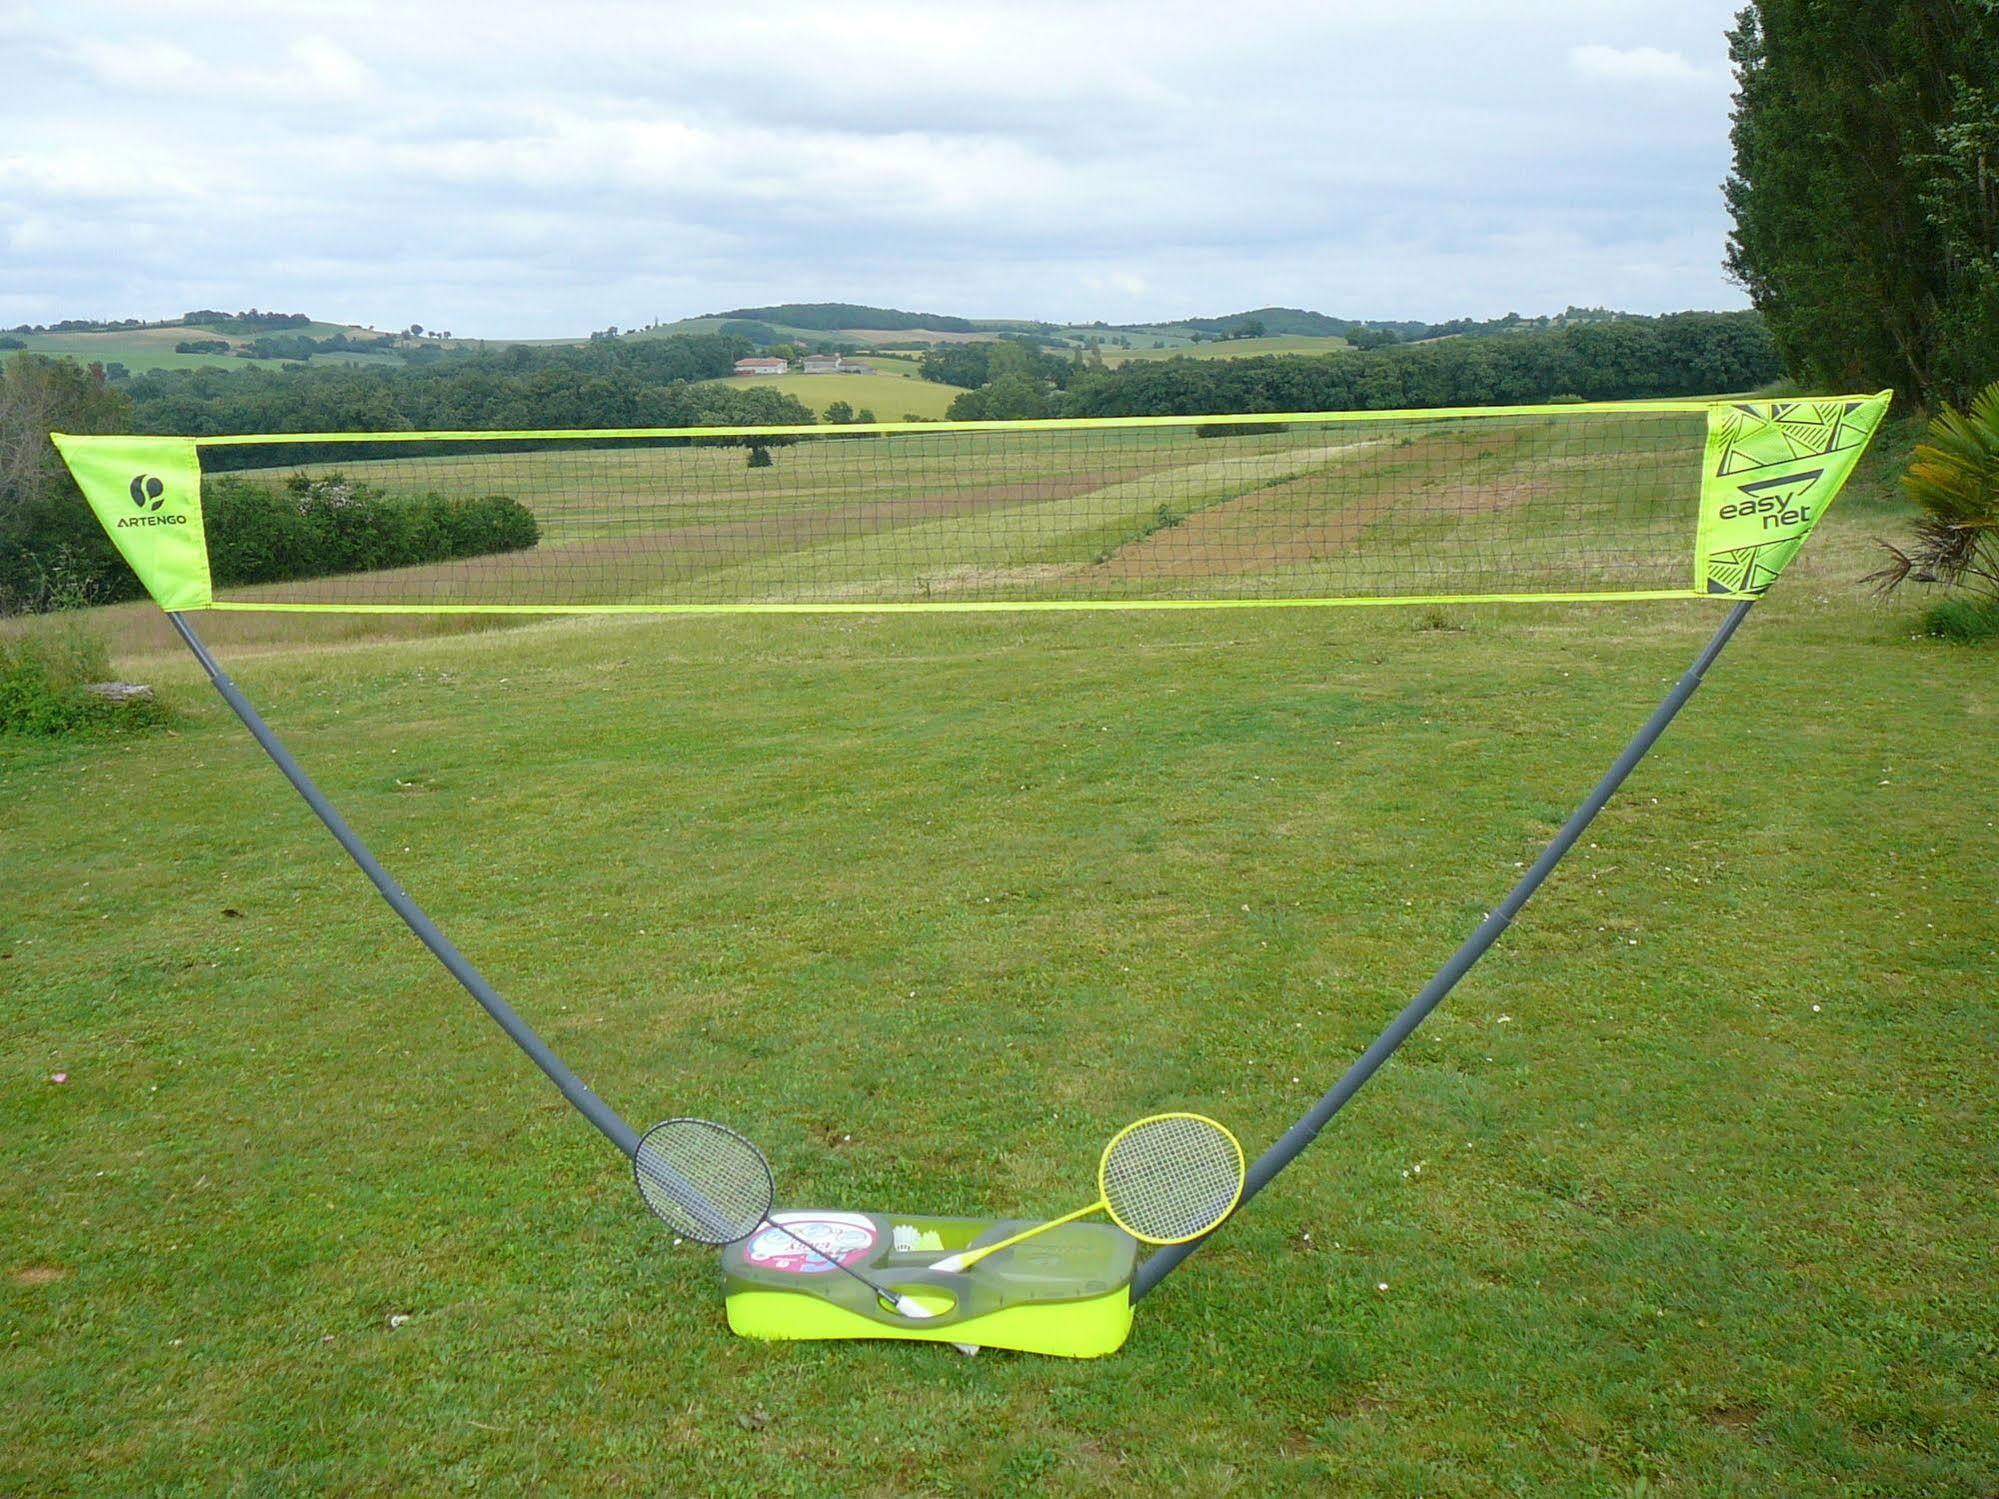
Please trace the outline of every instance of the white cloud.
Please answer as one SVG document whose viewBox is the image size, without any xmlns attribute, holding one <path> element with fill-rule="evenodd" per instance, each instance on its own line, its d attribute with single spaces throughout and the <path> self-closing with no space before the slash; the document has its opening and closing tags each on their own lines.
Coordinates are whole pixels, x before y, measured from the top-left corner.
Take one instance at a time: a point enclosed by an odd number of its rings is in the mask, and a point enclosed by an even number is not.
<svg viewBox="0 0 1999 1499">
<path fill-rule="evenodd" d="M 123 43 L 84 40 L 69 55 L 95 80 L 124 89 L 145 91 L 131 102 L 142 103 L 149 123 L 193 89 L 219 97 L 248 95 L 260 98 L 286 97 L 307 102 L 354 98 L 374 91 L 377 81 L 371 70 L 349 50 L 324 36 L 308 35 L 294 39 L 286 49 L 288 64 L 281 68 L 209 65 L 185 48 L 164 40 Z M 166 89 L 175 91 L 168 99 L 161 95 Z"/>
<path fill-rule="evenodd" d="M 51 206 L 77 200 L 93 200 L 108 204 L 144 204 L 148 219 L 163 212 L 171 214 L 176 203 L 185 208 L 217 189 L 211 174 L 221 163 L 187 158 L 154 142 L 131 140 L 115 150 L 79 143 L 49 146 L 18 154 L 0 155 L 0 189 L 10 189 L 25 201 Z"/>
<path fill-rule="evenodd" d="M 1709 88 L 1730 82 L 1726 64 L 1696 65 L 1680 53 L 1651 46 L 1620 48 L 1599 44 L 1573 46 L 1569 52 L 1570 67 L 1585 77 L 1620 83 L 1641 83 L 1686 88 Z"/>
<path fill-rule="evenodd" d="M 151 314 L 228 303 L 503 335 L 551 334 L 793 298 L 919 304 L 934 311 L 1119 320 L 1291 303 L 1354 316 L 1447 317 L 1605 301 L 1642 309 L 1740 303 L 1718 267 L 1725 225 L 1715 188 L 1728 167 L 1722 35 L 1737 0 L 1546 0 L 1528 9 L 1452 0 L 1395 8 L 1370 0 L 1234 0 L 1225 13 L 1184 0 L 969 0 L 948 8 L 917 0 L 767 0 L 756 6 L 661 7 L 655 0 L 569 0 L 557 7 L 446 0 L 393 8 L 373 0 L 66 0 L 61 17 L 7 20 L 30 60 L 0 93 L 0 222 L 44 225 L 0 243 L 0 285 L 19 318 Z"/>
<path fill-rule="evenodd" d="M 184 48 L 162 41 L 119 43 L 90 40 L 77 44 L 73 55 L 97 80 L 118 86 L 144 88 L 183 81 L 199 74 L 200 65 L 195 56 Z"/>
<path fill-rule="evenodd" d="M 368 67 L 342 46 L 322 36 L 310 35 L 294 41 L 289 50 L 291 58 L 302 72 L 310 92 L 320 96 L 352 97 L 372 92 L 376 86 L 376 79 Z"/>
<path fill-rule="evenodd" d="M 63 238 L 56 223 L 50 218 L 40 215 L 30 214 L 17 219 L 8 229 L 8 248 L 18 252 L 53 251 L 61 246 Z"/>
</svg>

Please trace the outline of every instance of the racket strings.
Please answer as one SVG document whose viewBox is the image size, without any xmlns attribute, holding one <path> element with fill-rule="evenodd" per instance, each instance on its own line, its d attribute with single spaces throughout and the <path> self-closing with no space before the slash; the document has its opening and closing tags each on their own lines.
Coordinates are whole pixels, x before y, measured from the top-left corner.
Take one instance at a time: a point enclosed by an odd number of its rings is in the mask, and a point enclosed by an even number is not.
<svg viewBox="0 0 1999 1499">
<path fill-rule="evenodd" d="M 655 1125 L 642 1136 L 633 1158 L 636 1182 L 650 1210 L 683 1238 L 718 1246 L 743 1241 L 765 1224 L 868 1288 L 883 1304 L 914 1320 L 934 1315 L 914 1299 L 890 1290 L 846 1263 L 838 1246 L 822 1247 L 796 1230 L 770 1220 L 775 1188 L 768 1162 L 753 1142 L 722 1125 L 697 1118 L 677 1118 Z"/>
<path fill-rule="evenodd" d="M 686 1118 L 665 1121 L 646 1131 L 634 1156 L 635 1178 L 648 1207 L 682 1237 L 709 1244 L 727 1244 L 749 1236 L 766 1218 L 774 1200 L 774 1185 L 768 1164 L 756 1145 L 725 1127 L 706 1120 Z"/>
<path fill-rule="evenodd" d="M 1150 1242 L 1181 1242 L 1207 1232 L 1221 1222 L 1235 1206 L 1244 1182 L 1243 1155 L 1233 1136 L 1212 1121 L 1195 1115 L 1173 1113 L 1142 1121 L 1126 1130 L 1107 1148 L 1100 1172 L 1100 1184 L 1110 1215 L 1127 1233 Z"/>
</svg>

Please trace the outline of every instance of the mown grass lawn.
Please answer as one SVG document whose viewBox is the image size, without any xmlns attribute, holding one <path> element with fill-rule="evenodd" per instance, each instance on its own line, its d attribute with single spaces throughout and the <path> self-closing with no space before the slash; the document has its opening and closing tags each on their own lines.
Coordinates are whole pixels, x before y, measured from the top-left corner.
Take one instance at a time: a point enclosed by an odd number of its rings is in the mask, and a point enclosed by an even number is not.
<svg viewBox="0 0 1999 1499">
<path fill-rule="evenodd" d="M 608 1151 L 403 932 L 184 661 L 134 638 L 125 672 L 163 685 L 182 717 L 175 733 L 52 745 L 0 740 L 0 1324 L 0 1491 L 571 1490 L 650 1492 L 1342 1491 L 1990 1494 L 1999 1483 L 1994 1167 L 1998 656 L 1912 639 L 1909 608 L 1871 605 L 1851 580 L 1886 507 L 1861 495 L 1746 628 L 1684 717 L 1492 957 L 1299 1163 L 1142 1306 L 1127 1349 L 1093 1364 L 895 1344 L 749 1345 L 726 1333 L 709 1253 L 671 1246 Z M 733 1121 L 770 1150 L 786 1203 L 1025 1214 L 1080 1205 L 1109 1131 L 1161 1107 L 1212 1111 L 1259 1150 L 1329 1083 L 1511 881 L 1713 628 L 1716 610 L 1631 607 L 567 622 L 410 640 L 354 640 L 352 620 L 233 639 L 238 678 L 414 893 L 600 1092 L 637 1122 L 687 1111 Z"/>
</svg>

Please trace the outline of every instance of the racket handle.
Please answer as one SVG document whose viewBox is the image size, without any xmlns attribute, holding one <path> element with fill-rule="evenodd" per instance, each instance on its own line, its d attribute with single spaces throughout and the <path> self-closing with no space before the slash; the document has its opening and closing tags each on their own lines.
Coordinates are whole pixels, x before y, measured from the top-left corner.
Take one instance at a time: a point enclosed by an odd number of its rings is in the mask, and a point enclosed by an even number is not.
<svg viewBox="0 0 1999 1499">
<path fill-rule="evenodd" d="M 1095 1213 L 1107 1205 L 1101 1197 L 1096 1202 L 1069 1214 L 1033 1227 L 995 1243 L 950 1256 L 933 1264 L 931 1270 L 949 1273 L 967 1270 L 986 1257 L 1058 1227 Z"/>
<path fill-rule="evenodd" d="M 892 1292 L 864 1274 L 784 1225 L 765 1218 L 764 1225 L 776 1229 L 786 1237 L 868 1288 L 880 1302 L 892 1307 L 899 1314 L 912 1320 L 924 1320 L 937 1315 L 912 1298 Z"/>
</svg>

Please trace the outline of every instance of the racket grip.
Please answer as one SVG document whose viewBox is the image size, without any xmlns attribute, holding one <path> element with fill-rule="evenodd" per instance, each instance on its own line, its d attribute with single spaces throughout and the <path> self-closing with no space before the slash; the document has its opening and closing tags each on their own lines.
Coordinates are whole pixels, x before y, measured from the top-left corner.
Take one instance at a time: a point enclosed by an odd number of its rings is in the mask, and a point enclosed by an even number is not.
<svg viewBox="0 0 1999 1499">
<path fill-rule="evenodd" d="M 956 1253 L 932 1264 L 928 1269 L 949 1273 L 959 1272 L 970 1269 L 986 1257 L 1058 1227 L 1095 1213 L 1106 1205 L 1104 1199 L 1099 1198 L 1096 1202 L 1066 1215 L 1043 1223 L 1008 1237 L 996 1243 Z"/>
</svg>

